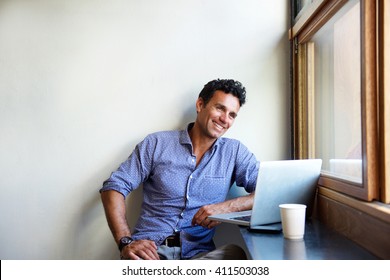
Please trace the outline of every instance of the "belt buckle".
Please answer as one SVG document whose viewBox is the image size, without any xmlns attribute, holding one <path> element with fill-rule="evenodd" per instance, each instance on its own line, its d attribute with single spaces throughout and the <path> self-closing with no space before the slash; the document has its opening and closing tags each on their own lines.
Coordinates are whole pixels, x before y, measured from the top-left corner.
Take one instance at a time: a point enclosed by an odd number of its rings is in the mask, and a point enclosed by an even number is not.
<svg viewBox="0 0 390 280">
<path fill-rule="evenodd" d="M 176 243 L 181 243 L 180 242 L 179 240 L 180 240 L 179 236 L 175 235 L 171 236 L 169 236 L 164 240 L 163 244 L 169 247 L 176 247 L 179 245 Z M 176 242 L 178 241 L 179 241 L 179 242 Z"/>
<path fill-rule="evenodd" d="M 169 247 L 169 237 L 164 240 L 164 245 Z"/>
</svg>

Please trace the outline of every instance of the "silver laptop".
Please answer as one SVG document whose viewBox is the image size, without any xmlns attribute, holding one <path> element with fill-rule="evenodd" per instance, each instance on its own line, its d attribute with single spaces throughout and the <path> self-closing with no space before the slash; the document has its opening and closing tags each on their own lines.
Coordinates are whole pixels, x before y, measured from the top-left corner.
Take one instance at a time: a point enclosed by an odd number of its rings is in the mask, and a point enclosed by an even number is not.
<svg viewBox="0 0 390 280">
<path fill-rule="evenodd" d="M 251 211 L 234 212 L 209 216 L 208 219 L 224 222 L 232 223 L 249 227 L 249 230 L 268 231 L 281 231 L 281 221 L 279 205 L 286 203 L 295 203 L 307 205 L 307 218 L 311 215 L 318 180 L 320 173 L 322 163 L 322 159 L 309 159 L 307 160 L 293 160 L 271 161 L 261 162 L 257 182 L 253 207 Z"/>
</svg>

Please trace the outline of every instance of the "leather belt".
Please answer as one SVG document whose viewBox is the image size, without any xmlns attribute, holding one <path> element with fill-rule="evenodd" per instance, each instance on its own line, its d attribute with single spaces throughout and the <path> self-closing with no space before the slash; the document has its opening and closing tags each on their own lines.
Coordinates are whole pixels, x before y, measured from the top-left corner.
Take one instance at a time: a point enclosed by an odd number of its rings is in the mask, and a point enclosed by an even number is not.
<svg viewBox="0 0 390 280">
<path fill-rule="evenodd" d="M 169 236 L 162 242 L 162 245 L 165 245 L 169 247 L 179 247 L 181 246 L 180 241 L 180 235 L 181 234 L 177 233 L 176 234 Z"/>
</svg>

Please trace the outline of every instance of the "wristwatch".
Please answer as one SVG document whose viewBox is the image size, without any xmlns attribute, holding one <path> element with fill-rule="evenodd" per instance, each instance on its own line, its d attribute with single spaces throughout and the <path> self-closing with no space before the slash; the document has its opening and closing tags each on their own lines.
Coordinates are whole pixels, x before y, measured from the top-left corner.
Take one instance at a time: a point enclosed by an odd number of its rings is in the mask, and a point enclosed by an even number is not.
<svg viewBox="0 0 390 280">
<path fill-rule="evenodd" d="M 124 247 L 130 244 L 134 241 L 130 236 L 126 236 L 122 237 L 119 241 L 118 248 L 120 252 L 121 252 Z"/>
</svg>

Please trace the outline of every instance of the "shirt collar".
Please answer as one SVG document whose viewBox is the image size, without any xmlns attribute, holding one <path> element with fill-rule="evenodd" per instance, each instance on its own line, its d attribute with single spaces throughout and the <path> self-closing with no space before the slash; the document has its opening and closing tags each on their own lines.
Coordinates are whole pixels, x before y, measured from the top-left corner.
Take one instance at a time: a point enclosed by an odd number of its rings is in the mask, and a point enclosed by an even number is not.
<svg viewBox="0 0 390 280">
<path fill-rule="evenodd" d="M 194 122 L 192 122 L 187 125 L 186 129 L 181 130 L 180 133 L 180 143 L 183 144 L 188 144 L 192 145 L 192 143 L 191 139 L 189 135 L 189 130 L 194 126 Z M 214 150 L 219 144 L 223 144 L 225 142 L 223 137 L 221 137 L 217 139 L 213 145 Z"/>
<path fill-rule="evenodd" d="M 188 131 L 193 127 L 194 123 L 191 123 L 187 125 L 187 128 L 180 131 L 180 143 L 183 144 L 188 144 L 192 145 L 192 142 L 190 137 Z"/>
</svg>

